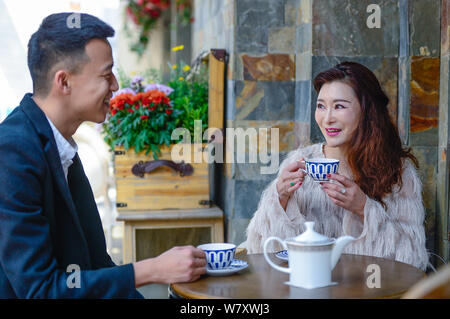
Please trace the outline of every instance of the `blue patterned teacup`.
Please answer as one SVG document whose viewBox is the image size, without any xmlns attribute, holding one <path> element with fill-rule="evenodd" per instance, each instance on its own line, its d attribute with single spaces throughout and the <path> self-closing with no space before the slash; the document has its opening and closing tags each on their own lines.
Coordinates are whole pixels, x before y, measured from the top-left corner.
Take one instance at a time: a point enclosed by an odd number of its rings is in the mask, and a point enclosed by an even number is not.
<svg viewBox="0 0 450 319">
<path fill-rule="evenodd" d="M 334 174 L 338 172 L 339 164 L 339 160 L 335 159 L 327 158 L 314 158 L 310 159 L 305 159 L 305 170 L 302 170 L 305 172 L 317 182 L 328 182 L 329 180 L 326 174 Z"/>
<path fill-rule="evenodd" d="M 223 269 L 229 267 L 234 258 L 236 247 L 236 245 L 229 243 L 210 243 L 208 244 L 199 245 L 198 247 L 204 251 L 206 255 L 207 267 L 214 270 Z"/>
</svg>

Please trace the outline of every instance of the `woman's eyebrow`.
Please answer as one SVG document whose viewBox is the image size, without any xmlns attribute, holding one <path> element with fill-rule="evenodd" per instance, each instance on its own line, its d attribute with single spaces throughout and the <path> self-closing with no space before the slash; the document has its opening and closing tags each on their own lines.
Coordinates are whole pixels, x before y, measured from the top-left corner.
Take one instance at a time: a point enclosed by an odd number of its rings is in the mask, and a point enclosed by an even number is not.
<svg viewBox="0 0 450 319">
<path fill-rule="evenodd" d="M 343 99 L 337 99 L 333 100 L 333 103 L 338 102 L 344 102 L 351 103 L 350 101 Z M 318 99 L 317 101 L 324 102 L 326 102 L 322 99 Z"/>
</svg>

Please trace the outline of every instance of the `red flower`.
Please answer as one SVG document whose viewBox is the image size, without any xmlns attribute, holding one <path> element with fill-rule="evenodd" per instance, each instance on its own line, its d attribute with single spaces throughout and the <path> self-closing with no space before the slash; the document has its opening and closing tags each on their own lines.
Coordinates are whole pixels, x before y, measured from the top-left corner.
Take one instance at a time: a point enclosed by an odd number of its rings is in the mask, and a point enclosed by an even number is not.
<svg viewBox="0 0 450 319">
<path fill-rule="evenodd" d="M 153 101 L 154 103 L 158 104 L 162 102 L 162 97 L 160 96 L 158 96 L 154 98 Z"/>
<path fill-rule="evenodd" d="M 130 113 L 134 113 L 134 110 L 132 108 L 128 108 L 127 111 Z"/>
<path fill-rule="evenodd" d="M 126 10 L 128 15 L 128 16 L 132 18 L 130 19 L 132 19 L 134 23 L 138 25 L 139 23 L 138 19 L 135 15 L 131 8 L 129 7 L 128 6 Z"/>
<path fill-rule="evenodd" d="M 142 104 L 145 106 L 148 106 L 151 102 L 151 100 L 146 96 L 144 96 L 142 100 Z"/>
<path fill-rule="evenodd" d="M 138 94 L 132 96 L 131 99 L 133 104 L 137 102 L 140 103 L 140 102 L 143 97 L 143 93 L 141 91 L 140 93 L 136 93 Z"/>
<path fill-rule="evenodd" d="M 118 106 L 117 106 L 119 110 L 123 110 L 124 108 L 125 100 L 121 100 L 118 102 Z"/>
<path fill-rule="evenodd" d="M 117 113 L 117 109 L 113 109 L 112 108 L 111 113 L 113 116 Z"/>
<path fill-rule="evenodd" d="M 141 120 L 148 120 L 149 118 L 149 116 L 147 115 L 141 115 L 140 119 L 141 117 Z"/>
<path fill-rule="evenodd" d="M 158 18 L 160 15 L 160 11 L 156 10 L 149 10 L 149 13 L 152 18 Z"/>
<path fill-rule="evenodd" d="M 165 112 L 168 116 L 169 115 L 171 114 L 173 110 L 171 109 L 166 109 Z"/>
<path fill-rule="evenodd" d="M 125 103 L 132 104 L 131 99 L 131 98 L 133 94 L 129 93 L 122 93 L 111 99 L 110 104 L 110 108 L 113 109 L 117 109 L 122 110 L 124 109 L 124 105 Z"/>
</svg>

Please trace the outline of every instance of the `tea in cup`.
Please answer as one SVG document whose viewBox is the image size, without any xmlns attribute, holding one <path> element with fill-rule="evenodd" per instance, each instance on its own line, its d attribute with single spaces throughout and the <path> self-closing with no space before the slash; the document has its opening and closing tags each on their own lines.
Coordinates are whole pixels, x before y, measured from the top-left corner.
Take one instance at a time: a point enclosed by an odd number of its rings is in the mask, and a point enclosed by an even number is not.
<svg viewBox="0 0 450 319">
<path fill-rule="evenodd" d="M 305 160 L 305 169 L 300 169 L 309 175 L 314 181 L 319 182 L 328 182 L 329 180 L 326 174 L 334 174 L 338 172 L 339 164 L 339 160 L 335 159 L 327 158 L 313 158 Z"/>
<path fill-rule="evenodd" d="M 207 244 L 203 244 L 196 247 L 201 249 L 205 252 L 207 264 L 207 268 L 215 270 L 222 269 L 229 267 L 234 258 L 236 248 L 236 244 L 226 243 L 211 243 Z"/>
</svg>

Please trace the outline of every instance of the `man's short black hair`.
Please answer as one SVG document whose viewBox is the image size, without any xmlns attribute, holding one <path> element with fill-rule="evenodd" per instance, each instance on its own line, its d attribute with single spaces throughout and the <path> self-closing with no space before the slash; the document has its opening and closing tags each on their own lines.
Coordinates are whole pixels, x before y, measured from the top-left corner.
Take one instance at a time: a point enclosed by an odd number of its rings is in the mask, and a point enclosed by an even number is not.
<svg viewBox="0 0 450 319">
<path fill-rule="evenodd" d="M 47 96 L 50 91 L 51 85 L 51 81 L 56 71 L 55 66 L 60 63 L 71 72 L 75 73 L 81 70 L 82 66 L 88 61 L 88 57 L 85 52 L 85 47 L 88 42 L 94 38 L 103 39 L 114 36 L 115 32 L 113 28 L 98 18 L 88 14 L 82 13 L 58 13 L 50 15 L 44 19 L 39 28 L 31 37 L 28 44 L 28 64 L 33 84 L 33 93 L 42 97 Z"/>
</svg>

